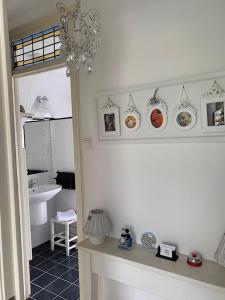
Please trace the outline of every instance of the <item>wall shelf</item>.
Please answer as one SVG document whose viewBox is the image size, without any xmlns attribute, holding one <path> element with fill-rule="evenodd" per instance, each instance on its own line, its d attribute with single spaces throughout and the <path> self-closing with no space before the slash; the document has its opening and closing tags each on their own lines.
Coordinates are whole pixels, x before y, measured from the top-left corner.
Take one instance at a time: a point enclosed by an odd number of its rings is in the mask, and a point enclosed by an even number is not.
<svg viewBox="0 0 225 300">
<path fill-rule="evenodd" d="M 94 256 L 102 258 L 96 260 L 101 264 L 101 259 L 106 261 L 111 258 L 118 262 L 121 262 L 145 270 L 156 273 L 165 277 L 175 279 L 179 281 L 185 282 L 191 285 L 198 286 L 204 289 L 210 289 L 220 294 L 222 298 L 215 296 L 214 299 L 225 299 L 225 268 L 214 262 L 205 260 L 204 259 L 202 267 L 198 268 L 194 268 L 186 264 L 187 256 L 180 254 L 177 262 L 172 262 L 155 256 L 157 250 L 148 250 L 139 245 L 135 244 L 134 249 L 127 251 L 118 248 L 118 240 L 113 238 L 107 238 L 103 244 L 99 245 L 94 245 L 90 243 L 88 239 L 84 240 L 78 244 L 77 248 L 90 254 L 93 256 L 92 268 L 92 272 L 100 273 L 105 272 L 99 270 L 95 259 L 94 261 Z M 187 299 L 184 296 L 183 299 Z M 200 296 L 199 299 L 203 299 Z M 176 297 L 172 299 L 177 299 Z"/>
</svg>

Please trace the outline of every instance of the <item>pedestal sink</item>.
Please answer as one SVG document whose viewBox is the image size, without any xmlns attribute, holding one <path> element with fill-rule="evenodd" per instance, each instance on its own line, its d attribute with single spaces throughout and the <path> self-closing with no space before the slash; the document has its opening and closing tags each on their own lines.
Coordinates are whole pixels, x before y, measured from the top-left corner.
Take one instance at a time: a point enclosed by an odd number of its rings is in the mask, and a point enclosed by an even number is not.
<svg viewBox="0 0 225 300">
<path fill-rule="evenodd" d="M 31 225 L 41 225 L 47 223 L 47 201 L 51 199 L 62 190 L 62 186 L 54 184 L 47 184 L 45 185 L 39 185 L 35 187 L 28 189 L 29 200 L 30 206 L 30 215 Z"/>
</svg>

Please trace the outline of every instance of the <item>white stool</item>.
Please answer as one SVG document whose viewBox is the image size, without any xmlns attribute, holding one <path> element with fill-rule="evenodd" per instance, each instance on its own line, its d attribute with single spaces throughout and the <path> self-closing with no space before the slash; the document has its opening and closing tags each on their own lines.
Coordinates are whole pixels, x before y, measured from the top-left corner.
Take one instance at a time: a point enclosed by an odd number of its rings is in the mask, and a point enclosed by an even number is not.
<svg viewBox="0 0 225 300">
<path fill-rule="evenodd" d="M 77 240 L 78 236 L 76 235 L 70 238 L 70 227 L 69 229 L 70 224 L 78 222 L 73 220 L 72 221 L 62 222 L 59 221 L 54 218 L 52 218 L 51 221 L 51 248 L 52 252 L 54 250 L 54 246 L 56 245 L 67 248 L 66 249 L 66 255 L 69 256 L 69 254 L 70 250 L 76 247 L 76 244 L 70 246 L 70 242 Z M 57 223 L 65 226 L 65 231 L 55 234 L 55 230 L 54 226 L 56 222 Z M 60 238 L 58 239 L 55 242 L 55 238 Z M 65 241 L 63 244 L 62 241 Z"/>
</svg>

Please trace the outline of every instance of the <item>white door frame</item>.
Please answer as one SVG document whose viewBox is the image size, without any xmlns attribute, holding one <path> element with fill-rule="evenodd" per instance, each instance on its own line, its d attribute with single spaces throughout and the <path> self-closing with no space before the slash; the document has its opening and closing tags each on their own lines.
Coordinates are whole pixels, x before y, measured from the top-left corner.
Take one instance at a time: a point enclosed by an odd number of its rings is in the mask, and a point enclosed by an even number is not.
<svg viewBox="0 0 225 300">
<path fill-rule="evenodd" d="M 18 300 L 23 300 L 24 296 L 23 287 L 22 257 L 21 246 L 21 234 L 19 209 L 18 188 L 16 161 L 16 154 L 15 131 L 14 124 L 13 101 L 10 60 L 8 23 L 7 18 L 7 5 L 6 0 L 0 0 L 0 132 L 1 140 L 0 149 L 1 181 L 0 205 L 1 217 L 0 221 L 1 225 L 1 241 L 0 270 L 1 274 L 0 279 L 1 295 L 3 300 L 6 298 L 14 297 Z"/>
<path fill-rule="evenodd" d="M 80 111 L 78 74 L 74 71 L 71 76 L 71 94 L 73 123 L 74 141 L 74 157 L 75 161 L 76 187 L 76 205 L 78 217 L 77 225 L 78 235 L 78 240 L 80 241 L 84 238 L 82 227 L 83 229 L 83 182 L 82 165 L 80 131 L 80 126 L 79 111 Z M 22 68 L 14 72 L 13 71 L 14 94 L 14 114 L 16 122 L 16 126 L 17 136 L 21 128 L 20 121 L 18 97 L 17 92 L 15 88 L 15 79 L 24 76 L 28 75 L 42 72 L 62 67 L 65 65 L 61 59 L 57 59 L 47 63 L 39 64 L 26 68 Z M 80 296 L 80 300 L 85 300 L 84 292 L 85 293 L 84 280 L 84 276 L 82 259 L 79 255 Z M 25 276 L 25 288 L 28 292 L 30 283 L 29 276 Z M 27 265 L 28 257 L 26 257 L 23 264 L 25 269 L 24 271 L 26 275 L 29 267 L 29 262 Z M 21 173 L 23 168 L 21 160 L 17 160 L 17 167 Z M 20 215 L 23 219 L 25 209 L 21 207 Z M 25 240 L 24 233 L 23 230 L 21 233 L 23 242 Z M 20 187 L 24 184 L 18 177 Z M 18 154 L 21 151 L 19 146 L 17 149 Z"/>
</svg>

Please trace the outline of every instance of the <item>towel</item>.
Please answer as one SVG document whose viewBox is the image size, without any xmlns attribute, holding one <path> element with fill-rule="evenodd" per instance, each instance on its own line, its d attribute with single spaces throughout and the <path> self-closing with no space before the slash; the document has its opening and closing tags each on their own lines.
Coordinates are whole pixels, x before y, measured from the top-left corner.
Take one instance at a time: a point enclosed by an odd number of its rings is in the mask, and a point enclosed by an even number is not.
<svg viewBox="0 0 225 300">
<path fill-rule="evenodd" d="M 76 212 L 72 209 L 67 211 L 61 212 L 57 212 L 55 219 L 60 222 L 65 222 L 75 220 L 73 221 L 77 221 L 77 216 Z"/>
</svg>

